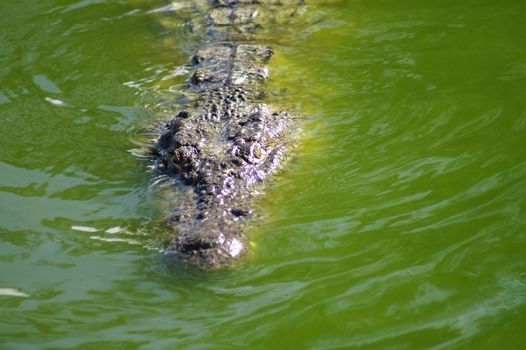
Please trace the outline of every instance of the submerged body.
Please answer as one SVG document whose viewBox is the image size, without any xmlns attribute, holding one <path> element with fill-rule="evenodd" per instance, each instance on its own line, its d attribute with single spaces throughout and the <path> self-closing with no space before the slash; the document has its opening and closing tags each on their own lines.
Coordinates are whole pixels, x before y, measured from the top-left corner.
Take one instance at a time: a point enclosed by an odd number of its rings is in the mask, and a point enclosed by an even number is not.
<svg viewBox="0 0 526 350">
<path fill-rule="evenodd" d="M 177 232 L 169 247 L 167 253 L 193 265 L 205 268 L 216 268 L 230 263 L 240 257 L 246 249 L 246 240 L 242 225 L 246 217 L 252 216 L 251 203 L 257 192 L 255 186 L 277 170 L 282 163 L 291 142 L 292 118 L 286 111 L 271 111 L 261 100 L 265 94 L 260 84 L 270 75 L 265 64 L 273 54 L 272 48 L 257 43 L 254 35 L 260 26 L 257 19 L 265 9 L 294 5 L 302 2 L 291 0 L 285 5 L 283 1 L 233 0 L 214 0 L 208 14 L 209 26 L 209 39 L 192 58 L 194 69 L 189 81 L 189 88 L 198 95 L 197 100 L 168 123 L 158 142 L 159 156 L 156 163 L 159 171 L 179 177 L 184 186 L 187 197 L 171 215 L 170 222 Z"/>
</svg>

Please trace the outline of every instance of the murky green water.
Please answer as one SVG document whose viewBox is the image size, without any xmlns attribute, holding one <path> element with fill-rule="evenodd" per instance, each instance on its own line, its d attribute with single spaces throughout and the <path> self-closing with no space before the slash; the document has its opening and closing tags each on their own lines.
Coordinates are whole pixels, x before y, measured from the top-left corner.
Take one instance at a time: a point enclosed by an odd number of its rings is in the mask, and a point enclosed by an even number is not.
<svg viewBox="0 0 526 350">
<path fill-rule="evenodd" d="M 0 1 L 0 337 L 0 349 L 451 349 L 522 349 L 526 343 L 526 4 L 520 1 L 312 0 L 301 17 L 264 33 L 276 51 L 269 88 L 276 93 L 271 100 L 305 114 L 303 142 L 286 170 L 259 206 L 264 218 L 251 227 L 255 254 L 232 270 L 206 273 L 175 267 L 163 260 L 157 250 L 163 233 L 160 226 L 165 198 L 146 169 L 147 163 L 134 154 L 147 140 L 141 133 L 175 103 L 183 102 L 184 64 L 203 38 L 200 16 L 176 1 L 176 12 L 147 12 L 169 4 L 164 1 L 85 0 Z"/>
</svg>

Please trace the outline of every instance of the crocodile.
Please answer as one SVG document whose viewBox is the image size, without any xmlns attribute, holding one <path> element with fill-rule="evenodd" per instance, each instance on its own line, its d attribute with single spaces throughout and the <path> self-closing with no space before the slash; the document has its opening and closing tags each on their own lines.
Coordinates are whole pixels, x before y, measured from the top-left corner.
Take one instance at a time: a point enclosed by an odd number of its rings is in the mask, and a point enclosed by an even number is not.
<svg viewBox="0 0 526 350">
<path fill-rule="evenodd" d="M 181 185 L 185 197 L 171 213 L 168 222 L 175 232 L 165 254 L 198 268 L 213 269 L 232 264 L 248 251 L 247 237 L 244 228 L 246 220 L 254 215 L 252 206 L 262 184 L 282 167 L 293 142 L 295 130 L 294 117 L 286 111 L 272 109 L 262 101 L 267 94 L 262 85 L 269 76 L 267 64 L 274 52 L 272 48 L 258 42 L 257 34 L 263 24 L 258 19 L 272 12 L 277 13 L 283 8 L 303 4 L 303 0 L 212 0 L 207 11 L 207 38 L 190 60 L 191 71 L 186 88 L 198 97 L 178 113 L 162 127 L 162 131 L 156 143 L 157 155 L 154 166 L 158 172 L 175 177 Z"/>
</svg>

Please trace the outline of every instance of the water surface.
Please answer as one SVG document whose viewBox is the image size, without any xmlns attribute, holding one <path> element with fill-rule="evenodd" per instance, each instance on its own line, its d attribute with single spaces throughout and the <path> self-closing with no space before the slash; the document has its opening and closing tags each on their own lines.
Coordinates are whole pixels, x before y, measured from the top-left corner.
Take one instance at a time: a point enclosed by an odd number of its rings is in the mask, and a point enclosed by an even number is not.
<svg viewBox="0 0 526 350">
<path fill-rule="evenodd" d="M 180 0 L 166 12 L 167 1 L 53 0 L 0 2 L 0 311 L 0 347 L 7 349 L 174 349 L 354 349 L 521 349 L 526 340 L 526 70 L 525 4 L 514 0 L 448 1 L 310 0 L 299 18 L 262 31 L 262 39 L 277 50 L 271 66 L 270 102 L 302 114 L 303 139 L 286 169 L 272 185 L 257 209 L 263 216 L 249 228 L 254 252 L 238 267 L 209 274 L 168 264 L 158 252 L 165 233 L 162 225 L 168 193 L 153 181 L 139 150 L 150 141 L 144 131 L 185 102 L 186 60 L 202 42 L 205 30 L 201 16 Z"/>
</svg>

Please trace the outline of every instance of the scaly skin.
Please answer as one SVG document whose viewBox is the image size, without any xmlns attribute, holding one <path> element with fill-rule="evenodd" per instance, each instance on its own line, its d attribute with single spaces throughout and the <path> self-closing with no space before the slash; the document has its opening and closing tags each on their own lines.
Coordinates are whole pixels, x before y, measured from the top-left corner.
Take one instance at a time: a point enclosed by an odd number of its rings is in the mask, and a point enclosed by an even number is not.
<svg viewBox="0 0 526 350">
<path fill-rule="evenodd" d="M 192 59 L 194 69 L 189 81 L 189 88 L 199 96 L 195 104 L 180 112 L 166 126 L 157 144 L 159 155 L 156 162 L 158 171 L 178 177 L 184 185 L 187 197 L 172 214 L 170 221 L 176 232 L 167 253 L 192 265 L 205 269 L 216 268 L 232 263 L 241 257 L 248 247 L 243 228 L 244 218 L 252 216 L 252 204 L 257 192 L 255 187 L 280 168 L 289 148 L 292 138 L 292 117 L 285 111 L 272 111 L 260 101 L 265 94 L 261 84 L 270 75 L 265 64 L 273 54 L 272 48 L 257 44 L 252 39 L 259 25 L 256 18 L 269 6 L 281 6 L 284 0 L 271 0 L 266 2 L 261 0 L 214 0 L 208 16 L 210 25 L 208 40 Z M 286 2 L 300 4 L 301 1 L 289 0 Z"/>
</svg>

